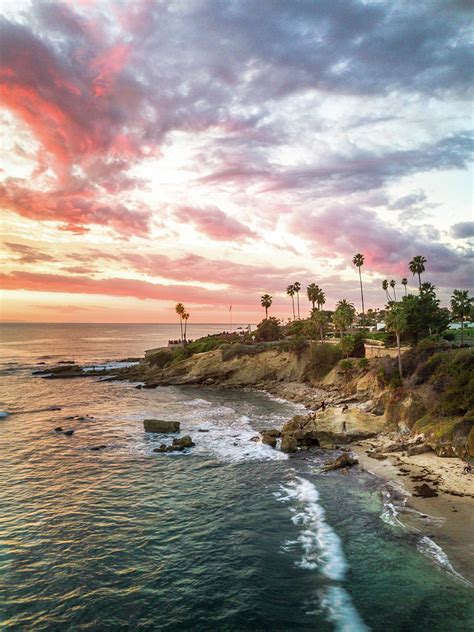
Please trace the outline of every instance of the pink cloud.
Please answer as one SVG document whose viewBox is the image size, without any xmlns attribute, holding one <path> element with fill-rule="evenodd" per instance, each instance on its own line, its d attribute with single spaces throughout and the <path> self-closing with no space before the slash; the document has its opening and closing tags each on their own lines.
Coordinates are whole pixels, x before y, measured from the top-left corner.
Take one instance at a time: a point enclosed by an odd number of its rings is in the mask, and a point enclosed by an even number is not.
<svg viewBox="0 0 474 632">
<path fill-rule="evenodd" d="M 177 219 L 183 222 L 188 222 L 192 224 L 201 232 L 213 239 L 238 241 L 256 237 L 256 234 L 252 231 L 244 224 L 226 214 L 218 208 L 214 206 L 209 206 L 200 208 L 188 206 L 183 206 L 176 209 L 174 214 Z"/>
</svg>

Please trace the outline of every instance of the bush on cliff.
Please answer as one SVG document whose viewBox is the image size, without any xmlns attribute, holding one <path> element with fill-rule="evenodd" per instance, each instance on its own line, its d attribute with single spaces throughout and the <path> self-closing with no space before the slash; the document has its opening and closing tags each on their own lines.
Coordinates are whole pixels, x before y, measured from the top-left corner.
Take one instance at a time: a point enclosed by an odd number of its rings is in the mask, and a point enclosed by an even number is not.
<svg viewBox="0 0 474 632">
<path fill-rule="evenodd" d="M 168 365 L 172 360 L 175 354 L 170 350 L 164 349 L 154 353 L 149 357 L 148 362 L 151 366 L 161 369 Z"/>
<path fill-rule="evenodd" d="M 283 337 L 282 328 L 280 324 L 280 320 L 274 317 L 270 317 L 261 321 L 258 325 L 255 334 L 255 340 L 259 342 L 266 342 L 279 340 Z"/>
<path fill-rule="evenodd" d="M 321 379 L 330 372 L 333 367 L 341 360 L 342 354 L 339 345 L 334 345 L 327 343 L 312 345 L 310 362 L 307 370 L 309 378 L 316 379 Z"/>
</svg>

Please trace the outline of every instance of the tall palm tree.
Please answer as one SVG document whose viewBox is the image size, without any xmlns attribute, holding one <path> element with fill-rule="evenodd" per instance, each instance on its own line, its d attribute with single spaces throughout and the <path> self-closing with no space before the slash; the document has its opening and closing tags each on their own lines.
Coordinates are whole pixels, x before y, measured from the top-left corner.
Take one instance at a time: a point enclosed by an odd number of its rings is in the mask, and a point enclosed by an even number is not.
<svg viewBox="0 0 474 632">
<path fill-rule="evenodd" d="M 461 328 L 461 346 L 463 345 L 464 337 L 464 319 L 470 313 L 471 307 L 474 302 L 474 298 L 469 298 L 467 290 L 459 290 L 455 289 L 451 298 L 451 307 L 454 318 L 458 318 L 460 320 Z"/>
<path fill-rule="evenodd" d="M 290 284 L 287 288 L 286 292 L 291 298 L 292 302 L 293 320 L 295 320 L 295 306 L 294 301 L 295 289 L 293 284 Z"/>
<path fill-rule="evenodd" d="M 307 294 L 308 300 L 312 303 L 312 307 L 313 311 L 315 309 L 315 305 L 318 299 L 319 293 L 319 287 L 316 283 L 312 283 L 307 286 Z"/>
<path fill-rule="evenodd" d="M 348 302 L 346 299 L 342 299 L 337 303 L 335 311 L 333 315 L 333 321 L 337 329 L 339 329 L 341 337 L 342 338 L 344 330 L 348 328 L 352 323 L 354 319 L 356 311 L 353 304 Z"/>
<path fill-rule="evenodd" d="M 184 335 L 183 339 L 185 343 L 187 340 L 186 334 L 187 330 L 187 322 L 189 318 L 190 314 L 186 312 L 184 312 L 182 316 L 182 318 L 184 322 Z"/>
<path fill-rule="evenodd" d="M 391 298 L 389 294 L 388 289 L 389 285 L 387 280 L 385 278 L 382 283 L 382 288 L 386 293 L 387 301 L 391 301 Z"/>
<path fill-rule="evenodd" d="M 299 292 L 301 288 L 301 284 L 298 281 L 293 284 L 294 288 L 297 298 L 297 309 L 298 319 L 300 319 L 300 313 L 299 296 Z"/>
<path fill-rule="evenodd" d="M 425 264 L 427 261 L 425 257 L 418 255 L 413 258 L 409 263 L 409 268 L 413 275 L 417 274 L 419 282 L 419 287 L 421 290 L 421 275 L 425 270 Z"/>
<path fill-rule="evenodd" d="M 396 335 L 398 354 L 398 361 L 400 378 L 403 379 L 402 370 L 400 340 L 400 335 L 407 329 L 407 321 L 405 312 L 401 303 L 395 303 L 387 312 L 385 316 L 385 322 L 387 331 L 395 333 Z"/>
<path fill-rule="evenodd" d="M 321 310 L 323 305 L 326 303 L 326 299 L 325 292 L 321 289 L 319 289 L 317 301 L 319 311 L 320 310 Z"/>
<path fill-rule="evenodd" d="M 407 296 L 407 287 L 408 281 L 406 277 L 404 277 L 403 279 L 402 277 L 401 284 L 404 286 L 405 296 Z"/>
<path fill-rule="evenodd" d="M 396 284 L 395 280 L 392 279 L 389 284 L 392 289 L 393 289 L 394 297 L 395 303 L 396 301 L 396 292 L 395 288 Z"/>
<path fill-rule="evenodd" d="M 355 255 L 354 256 L 352 260 L 352 261 L 355 266 L 357 266 L 359 274 L 360 286 L 361 297 L 362 309 L 362 314 L 365 315 L 364 303 L 363 288 L 361 273 L 361 267 L 363 266 L 364 262 L 364 255 L 360 253 L 359 253 Z"/>
<path fill-rule="evenodd" d="M 179 315 L 180 322 L 181 338 L 179 339 L 183 340 L 183 315 L 185 312 L 185 308 L 183 304 L 182 303 L 178 303 L 175 308 L 176 313 Z"/>
<path fill-rule="evenodd" d="M 272 296 L 268 294 L 265 294 L 261 296 L 261 304 L 265 309 L 265 317 L 267 320 L 268 316 L 268 309 L 272 304 Z"/>
<path fill-rule="evenodd" d="M 326 327 L 328 322 L 328 318 L 326 313 L 321 310 L 315 310 L 313 309 L 311 317 L 316 326 L 319 330 L 321 342 L 324 342 L 324 331 Z"/>
<path fill-rule="evenodd" d="M 423 282 L 421 285 L 420 291 L 421 293 L 431 297 L 432 298 L 436 298 L 435 285 L 429 282 Z"/>
</svg>

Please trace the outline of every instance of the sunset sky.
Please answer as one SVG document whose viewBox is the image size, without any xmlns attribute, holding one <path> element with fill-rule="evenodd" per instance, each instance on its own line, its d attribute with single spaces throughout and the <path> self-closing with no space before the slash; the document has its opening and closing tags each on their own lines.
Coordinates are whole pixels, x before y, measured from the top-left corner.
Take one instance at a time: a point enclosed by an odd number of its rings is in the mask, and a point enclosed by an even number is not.
<svg viewBox="0 0 474 632">
<path fill-rule="evenodd" d="M 326 291 L 328 309 L 341 297 L 360 305 L 358 274 L 351 261 L 356 252 L 365 253 L 364 277 L 367 307 L 384 307 L 383 279 L 408 277 L 412 289 L 417 286 L 406 265 L 415 254 L 428 259 L 425 278 L 437 286 L 446 305 L 453 288 L 467 289 L 473 286 L 472 139 L 472 4 L 467 0 L 388 1 L 372 0 L 174 0 L 78 0 L 61 2 L 0 0 L 0 207 L 2 211 L 2 316 L 3 320 L 93 322 L 171 322 L 176 301 L 184 302 L 194 322 L 225 322 L 232 303 L 235 323 L 261 320 L 260 294 L 268 292 L 275 298 L 270 313 L 287 319 L 292 305 L 284 290 L 290 282 L 317 283 Z M 303 295 L 304 312 L 310 306 Z"/>
</svg>

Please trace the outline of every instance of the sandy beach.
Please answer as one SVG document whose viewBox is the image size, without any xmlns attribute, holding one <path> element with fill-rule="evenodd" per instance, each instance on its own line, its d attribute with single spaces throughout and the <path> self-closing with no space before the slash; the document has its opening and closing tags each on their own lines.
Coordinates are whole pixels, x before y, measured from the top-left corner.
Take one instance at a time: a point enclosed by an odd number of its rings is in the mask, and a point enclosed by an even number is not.
<svg viewBox="0 0 474 632">
<path fill-rule="evenodd" d="M 430 527 L 434 539 L 445 551 L 456 570 L 474 584 L 474 473 L 463 474 L 464 461 L 457 458 L 442 458 L 431 452 L 418 455 L 409 456 L 404 453 L 393 453 L 383 460 L 374 459 L 366 453 L 390 444 L 388 437 L 380 436 L 351 445 L 351 450 L 357 454 L 361 467 L 381 478 L 402 485 L 409 495 L 406 506 L 420 512 L 421 516 L 415 514 L 415 520 L 425 520 Z M 427 484 L 439 494 L 433 497 L 424 497 L 416 496 L 416 486 Z M 414 516 L 407 512 L 400 516 L 403 522 L 412 522 Z"/>
</svg>

